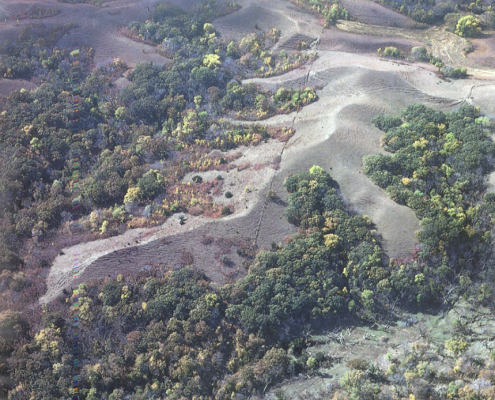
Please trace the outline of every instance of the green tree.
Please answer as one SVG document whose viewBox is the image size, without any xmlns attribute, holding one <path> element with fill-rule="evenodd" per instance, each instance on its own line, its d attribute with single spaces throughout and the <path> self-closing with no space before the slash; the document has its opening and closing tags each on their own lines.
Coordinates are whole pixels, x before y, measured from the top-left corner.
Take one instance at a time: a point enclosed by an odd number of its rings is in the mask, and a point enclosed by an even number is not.
<svg viewBox="0 0 495 400">
<path fill-rule="evenodd" d="M 460 18 L 457 23 L 455 33 L 463 37 L 476 37 L 481 35 L 481 24 L 478 18 L 471 15 L 467 15 Z"/>
<path fill-rule="evenodd" d="M 206 54 L 204 57 L 203 61 L 203 65 L 206 67 L 213 69 L 220 66 L 221 64 L 220 56 L 216 54 Z"/>
<path fill-rule="evenodd" d="M 150 170 L 143 175 L 143 177 L 138 180 L 137 185 L 140 191 L 141 199 L 146 200 L 151 200 L 155 198 L 159 194 L 164 191 L 163 176 L 156 170 Z"/>
</svg>

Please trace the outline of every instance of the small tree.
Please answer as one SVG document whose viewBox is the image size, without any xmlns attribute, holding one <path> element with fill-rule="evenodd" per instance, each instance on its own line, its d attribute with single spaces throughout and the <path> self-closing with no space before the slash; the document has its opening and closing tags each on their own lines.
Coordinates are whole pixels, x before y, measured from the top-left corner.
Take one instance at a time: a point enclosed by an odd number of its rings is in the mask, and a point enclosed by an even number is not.
<svg viewBox="0 0 495 400">
<path fill-rule="evenodd" d="M 199 184 L 203 182 L 203 178 L 201 176 L 197 175 L 196 175 L 192 177 L 192 181 Z"/>
<path fill-rule="evenodd" d="M 213 69 L 221 65 L 221 61 L 219 56 L 215 54 L 206 54 L 203 60 L 203 65 L 206 67 Z"/>
<path fill-rule="evenodd" d="M 421 61 L 428 61 L 430 60 L 430 56 L 429 56 L 427 51 L 425 47 L 421 47 L 417 46 L 415 47 L 413 47 L 411 51 L 411 57 L 416 60 Z"/>
<path fill-rule="evenodd" d="M 130 187 L 127 192 L 124 198 L 124 202 L 125 210 L 128 212 L 132 212 L 132 211 L 138 204 L 138 203 L 141 199 L 141 191 L 139 187 Z"/>
<path fill-rule="evenodd" d="M 143 175 L 143 177 L 138 180 L 137 185 L 140 191 L 141 198 L 146 200 L 150 200 L 154 198 L 161 192 L 164 190 L 163 180 L 163 176 L 156 170 L 150 170 Z"/>
<path fill-rule="evenodd" d="M 468 343 L 462 340 L 452 339 L 445 341 L 445 347 L 447 351 L 457 358 L 466 352 L 469 346 Z"/>
<path fill-rule="evenodd" d="M 383 51 L 380 47 L 377 51 L 377 52 L 380 56 L 394 58 L 398 58 L 402 57 L 402 55 L 400 51 L 397 48 L 393 47 L 389 46 L 391 47 L 386 47 Z"/>
<path fill-rule="evenodd" d="M 231 207 L 226 206 L 222 208 L 221 213 L 223 215 L 230 215 L 232 212 L 230 208 Z"/>
<path fill-rule="evenodd" d="M 462 37 L 476 37 L 481 35 L 481 25 L 479 19 L 471 15 L 467 15 L 460 18 L 457 23 L 455 33 Z"/>
</svg>

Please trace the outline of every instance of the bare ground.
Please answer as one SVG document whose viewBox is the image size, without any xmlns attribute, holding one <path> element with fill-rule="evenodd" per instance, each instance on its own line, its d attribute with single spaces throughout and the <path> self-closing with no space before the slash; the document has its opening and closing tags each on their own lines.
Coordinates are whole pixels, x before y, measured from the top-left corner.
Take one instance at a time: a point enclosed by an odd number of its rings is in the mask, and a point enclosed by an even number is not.
<svg viewBox="0 0 495 400">
<path fill-rule="evenodd" d="M 253 245 L 263 204 L 258 200 L 263 190 L 275 173 L 273 166 L 280 154 L 283 144 L 274 140 L 251 148 L 244 148 L 242 157 L 238 158 L 235 165 L 240 166 L 247 164 L 259 165 L 257 171 L 252 168 L 239 171 L 235 168 L 229 171 L 211 171 L 204 173 L 191 173 L 185 177 L 183 181 L 190 181 L 193 175 L 201 175 L 206 181 L 222 174 L 225 191 L 231 191 L 235 196 L 231 199 L 226 199 L 223 193 L 213 198 L 216 203 L 234 206 L 234 213 L 220 221 L 186 214 L 186 223 L 180 226 L 177 216 L 172 216 L 160 227 L 149 229 L 136 229 L 128 230 L 122 235 L 77 245 L 63 250 L 63 255 L 57 256 L 51 268 L 47 283 L 48 291 L 39 301 L 46 302 L 57 296 L 63 288 L 68 288 L 73 282 L 73 264 L 78 260 L 81 282 L 113 276 L 121 272 L 135 273 L 152 266 L 166 266 L 170 268 L 193 263 L 203 270 L 215 283 L 224 284 L 230 279 L 245 274 L 245 269 L 241 269 L 242 261 L 233 249 L 224 251 L 227 242 L 237 245 Z M 231 266 L 225 266 L 217 260 L 222 252 L 233 261 Z M 203 244 L 205 237 L 214 237 L 213 243 Z"/>
<path fill-rule="evenodd" d="M 413 46 L 422 46 L 424 44 L 416 40 L 373 35 L 366 35 L 346 31 L 333 27 L 329 29 L 325 30 L 322 36 L 322 43 L 320 47 L 321 50 L 329 50 L 356 53 L 361 53 L 376 54 L 378 48 L 383 48 L 391 46 L 396 48 L 403 52 L 409 52 Z"/>
<path fill-rule="evenodd" d="M 474 47 L 474 51 L 468 54 L 467 57 L 474 62 L 490 67 L 495 68 L 495 32 L 485 32 L 482 38 L 474 39 L 470 39 L 471 43 Z"/>
<path fill-rule="evenodd" d="M 242 5 L 242 9 L 235 13 L 218 19 L 214 23 L 216 28 L 224 38 L 239 40 L 243 37 L 255 30 L 256 23 L 259 28 L 267 31 L 274 28 L 280 29 L 282 34 L 278 44 L 283 43 L 294 35 L 302 33 L 311 37 L 316 37 L 320 35 L 321 31 L 321 26 L 315 17 L 299 9 L 286 1 L 276 0 L 271 0 L 267 8 L 267 2 L 260 0 L 246 0 L 237 2 Z"/>
<path fill-rule="evenodd" d="M 7 98 L 12 91 L 24 89 L 28 90 L 32 90 L 36 88 L 36 85 L 27 80 L 19 79 L 6 79 L 0 78 L 0 99 Z"/>
</svg>

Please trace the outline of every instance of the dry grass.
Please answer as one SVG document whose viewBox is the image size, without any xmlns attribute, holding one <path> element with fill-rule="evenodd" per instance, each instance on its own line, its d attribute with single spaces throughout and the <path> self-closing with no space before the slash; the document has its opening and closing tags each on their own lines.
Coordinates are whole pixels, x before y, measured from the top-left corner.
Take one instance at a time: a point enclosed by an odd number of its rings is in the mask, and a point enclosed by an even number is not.
<svg viewBox="0 0 495 400">
<path fill-rule="evenodd" d="M 321 49 L 356 53 L 363 53 L 376 54 L 377 49 L 389 46 L 395 47 L 404 52 L 410 51 L 412 47 L 424 45 L 420 41 L 401 38 L 396 38 L 387 36 L 367 35 L 340 30 L 334 27 L 327 30 L 323 33 Z"/>
</svg>

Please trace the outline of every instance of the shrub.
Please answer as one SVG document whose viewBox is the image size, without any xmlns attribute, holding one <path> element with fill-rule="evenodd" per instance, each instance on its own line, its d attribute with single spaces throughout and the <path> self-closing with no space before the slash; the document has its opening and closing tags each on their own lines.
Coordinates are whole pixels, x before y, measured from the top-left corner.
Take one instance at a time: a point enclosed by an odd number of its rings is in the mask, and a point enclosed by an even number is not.
<svg viewBox="0 0 495 400">
<path fill-rule="evenodd" d="M 146 173 L 138 180 L 137 185 L 140 190 L 141 195 L 143 199 L 148 200 L 153 199 L 164 190 L 163 180 L 163 176 L 155 170 L 151 170 Z"/>
<path fill-rule="evenodd" d="M 120 300 L 121 296 L 121 287 L 123 286 L 114 280 L 110 280 L 104 284 L 102 288 L 101 295 L 102 300 L 104 305 L 113 306 L 117 304 Z"/>
<path fill-rule="evenodd" d="M 267 193 L 267 198 L 271 200 L 274 200 L 278 198 L 278 196 L 274 190 L 270 189 Z"/>
<path fill-rule="evenodd" d="M 454 339 L 450 339 L 445 342 L 445 347 L 447 351 L 451 353 L 454 357 L 458 357 L 466 352 L 469 346 L 470 345 L 466 342 L 461 340 Z"/>
<path fill-rule="evenodd" d="M 367 361 L 362 359 L 352 359 L 347 362 L 347 367 L 348 367 L 355 370 L 366 371 L 370 365 L 371 364 Z"/>
<path fill-rule="evenodd" d="M 457 23 L 455 33 L 462 37 L 476 37 L 481 35 L 481 25 L 479 19 L 471 15 L 467 15 L 460 18 Z"/>
<path fill-rule="evenodd" d="M 463 67 L 458 67 L 454 68 L 450 66 L 444 66 L 439 70 L 446 76 L 454 79 L 465 78 L 467 75 L 467 69 Z"/>
<path fill-rule="evenodd" d="M 425 47 L 424 47 L 417 46 L 412 48 L 411 53 L 411 58 L 418 61 L 428 61 L 430 60 L 430 56 L 429 56 Z"/>
<path fill-rule="evenodd" d="M 387 132 L 392 128 L 400 126 L 402 123 L 402 119 L 398 117 L 389 116 L 385 115 L 380 115 L 375 117 L 370 121 L 377 127 L 377 128 L 385 132 Z"/>
<path fill-rule="evenodd" d="M 228 257 L 226 254 L 222 254 L 219 259 L 222 264 L 228 266 L 232 265 L 233 263 Z"/>
<path fill-rule="evenodd" d="M 221 215 L 230 215 L 232 212 L 230 208 L 231 207 L 226 206 L 224 207 L 223 207 L 221 211 Z"/>
<path fill-rule="evenodd" d="M 402 55 L 400 51 L 397 48 L 393 47 L 389 46 L 391 47 L 386 47 L 383 51 L 380 47 L 377 51 L 377 52 L 380 56 L 394 58 L 398 58 L 402 57 Z"/>
<path fill-rule="evenodd" d="M 228 192 L 225 192 L 225 197 L 228 198 L 232 198 L 233 196 L 233 195 L 230 191 L 226 191 Z"/>
<path fill-rule="evenodd" d="M 201 176 L 197 175 L 193 177 L 192 176 L 192 181 L 199 184 L 203 182 L 203 178 Z"/>
</svg>

